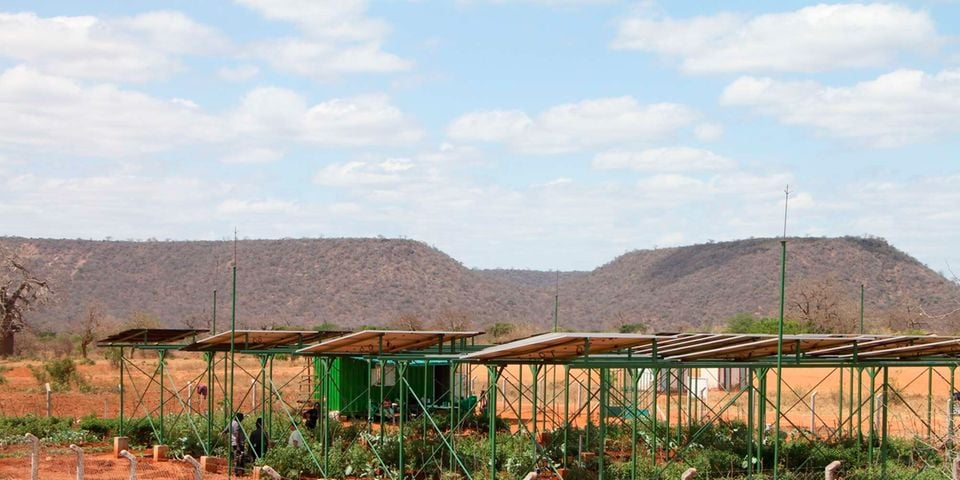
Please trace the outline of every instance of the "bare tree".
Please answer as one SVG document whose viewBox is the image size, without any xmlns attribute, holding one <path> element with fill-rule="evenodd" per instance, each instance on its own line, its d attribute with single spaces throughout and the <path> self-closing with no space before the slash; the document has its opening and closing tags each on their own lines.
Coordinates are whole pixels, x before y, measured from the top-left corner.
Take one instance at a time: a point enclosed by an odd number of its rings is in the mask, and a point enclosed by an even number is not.
<svg viewBox="0 0 960 480">
<path fill-rule="evenodd" d="M 95 341 L 98 334 L 99 334 L 105 318 L 104 310 L 101 305 L 95 303 L 87 306 L 85 313 L 79 327 L 79 344 L 82 358 L 88 359 L 88 346 Z"/>
<path fill-rule="evenodd" d="M 0 249 L 0 297 L 0 358 L 14 354 L 14 335 L 28 325 L 23 317 L 26 313 L 38 307 L 47 301 L 50 295 L 50 289 L 47 282 L 36 277 L 10 252 L 5 249 Z"/>
<path fill-rule="evenodd" d="M 465 311 L 455 310 L 443 310 L 439 314 L 435 324 L 438 329 L 450 331 L 465 331 L 473 327 L 474 321 L 473 315 Z"/>
<path fill-rule="evenodd" d="M 826 332 L 839 332 L 850 333 L 854 332 L 853 316 L 849 310 L 849 298 L 842 294 L 840 284 L 831 277 L 808 280 L 806 279 L 800 281 L 792 290 L 789 302 L 792 317 L 804 324 L 808 325 L 819 331 Z"/>
<path fill-rule="evenodd" d="M 391 324 L 392 327 L 402 330 L 416 331 L 423 330 L 423 322 L 419 317 L 414 314 L 409 313 L 405 313 L 396 318 Z"/>
</svg>

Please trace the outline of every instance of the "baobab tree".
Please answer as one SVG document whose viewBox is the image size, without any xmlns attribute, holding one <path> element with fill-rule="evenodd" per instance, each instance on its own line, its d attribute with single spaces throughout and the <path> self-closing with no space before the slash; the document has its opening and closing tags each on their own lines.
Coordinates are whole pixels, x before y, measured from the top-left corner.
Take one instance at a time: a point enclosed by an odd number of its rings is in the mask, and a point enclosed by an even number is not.
<svg viewBox="0 0 960 480">
<path fill-rule="evenodd" d="M 0 357 L 6 357 L 14 354 L 14 335 L 26 326 L 24 315 L 28 312 L 40 306 L 49 298 L 50 290 L 46 281 L 37 278 L 10 252 L 5 249 L 0 248 L 0 292 Z"/>
</svg>

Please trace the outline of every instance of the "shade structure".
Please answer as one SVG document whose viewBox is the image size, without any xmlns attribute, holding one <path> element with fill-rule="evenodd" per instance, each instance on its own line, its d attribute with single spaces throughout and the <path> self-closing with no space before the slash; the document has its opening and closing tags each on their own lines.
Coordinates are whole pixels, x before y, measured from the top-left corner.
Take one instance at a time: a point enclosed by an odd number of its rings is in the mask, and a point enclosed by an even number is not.
<svg viewBox="0 0 960 480">
<path fill-rule="evenodd" d="M 297 353 L 307 355 L 349 355 L 394 354 L 415 351 L 435 346 L 442 352 L 444 342 L 460 340 L 477 336 L 483 333 L 478 331 L 404 331 L 382 330 L 365 330 L 333 338 L 311 346 L 298 350 Z"/>
<path fill-rule="evenodd" d="M 112 347 L 165 344 L 169 344 L 187 339 L 209 331 L 205 329 L 170 329 L 148 328 L 138 328 L 125 330 L 97 341 L 97 347 Z"/>
<path fill-rule="evenodd" d="M 650 344 L 658 337 L 651 335 L 604 333 L 549 333 L 491 347 L 462 356 L 464 360 L 492 361 L 525 360 L 535 359 L 554 360 L 570 359 L 586 355 L 607 352 Z"/>
<path fill-rule="evenodd" d="M 231 337 L 233 337 L 234 350 L 249 352 L 258 351 L 266 352 L 277 349 L 303 348 L 305 346 L 319 342 L 329 338 L 337 337 L 351 333 L 347 331 L 283 330 L 238 330 L 234 332 L 227 331 L 205 338 L 182 349 L 186 351 L 217 352 L 225 352 L 231 349 Z"/>
</svg>

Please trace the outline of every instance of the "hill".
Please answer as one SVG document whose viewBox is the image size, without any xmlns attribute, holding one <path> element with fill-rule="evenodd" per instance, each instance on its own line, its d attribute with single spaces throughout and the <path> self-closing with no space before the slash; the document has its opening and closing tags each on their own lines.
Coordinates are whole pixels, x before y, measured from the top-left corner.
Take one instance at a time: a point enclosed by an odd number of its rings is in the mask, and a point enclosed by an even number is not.
<svg viewBox="0 0 960 480">
<path fill-rule="evenodd" d="M 398 325 L 399 317 L 422 325 L 454 327 L 468 323 L 480 329 L 495 322 L 529 324 L 542 329 L 551 325 L 557 274 L 553 272 L 471 269 L 423 242 L 388 239 L 288 239 L 238 241 L 238 325 L 254 329 L 290 325 L 312 326 L 330 324 L 346 327 Z M 655 330 L 708 329 L 740 311 L 773 316 L 777 310 L 779 262 L 778 239 L 752 239 L 627 253 L 590 272 L 562 272 L 559 276 L 561 326 L 578 330 L 612 329 L 627 323 L 645 323 Z M 232 242 L 190 241 L 102 241 L 3 238 L 0 243 L 19 254 L 39 275 L 48 278 L 58 300 L 32 316 L 35 326 L 62 331 L 78 320 L 87 306 L 98 302 L 113 316 L 125 320 L 140 312 L 157 317 L 162 325 L 206 325 L 213 307 L 213 289 L 217 289 L 218 328 L 222 330 L 229 320 Z M 954 328 L 940 321 L 921 318 L 920 304 L 930 311 L 945 311 L 960 297 L 958 286 L 880 239 L 846 238 L 794 238 L 789 240 L 788 291 L 789 315 L 830 315 L 842 331 L 854 328 L 859 283 L 866 283 L 868 318 L 872 323 L 900 328 L 915 326 L 944 330 Z"/>
</svg>

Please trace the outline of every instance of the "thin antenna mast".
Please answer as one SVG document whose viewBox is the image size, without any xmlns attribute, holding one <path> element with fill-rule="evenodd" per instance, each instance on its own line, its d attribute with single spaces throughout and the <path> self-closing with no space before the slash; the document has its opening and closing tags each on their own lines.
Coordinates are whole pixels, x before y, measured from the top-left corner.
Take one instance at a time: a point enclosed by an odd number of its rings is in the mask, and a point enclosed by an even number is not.
<svg viewBox="0 0 960 480">
<path fill-rule="evenodd" d="M 559 270 L 556 271 L 555 290 L 555 294 L 554 317 L 554 333 L 558 332 L 558 319 L 559 297 Z"/>
<path fill-rule="evenodd" d="M 788 184 L 784 191 L 785 195 L 783 236 L 780 242 L 781 246 L 780 296 L 778 327 L 777 358 L 776 371 L 777 369 L 777 378 L 774 428 L 774 448 L 773 471 L 773 480 L 779 480 L 779 456 L 781 411 L 782 387 L 783 336 L 784 324 L 784 317 L 786 269 L 786 248 L 787 242 L 786 238 L 788 205 L 790 192 Z"/>
</svg>

